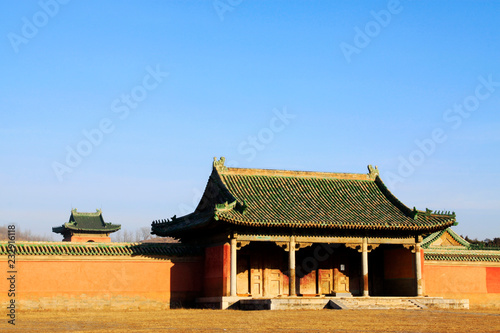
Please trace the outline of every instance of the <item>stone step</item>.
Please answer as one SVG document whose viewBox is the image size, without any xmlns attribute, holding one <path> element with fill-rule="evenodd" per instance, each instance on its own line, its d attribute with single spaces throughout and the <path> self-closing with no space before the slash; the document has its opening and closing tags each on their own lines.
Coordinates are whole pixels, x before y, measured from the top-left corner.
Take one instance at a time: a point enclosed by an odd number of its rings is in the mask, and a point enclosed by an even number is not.
<svg viewBox="0 0 500 333">
<path fill-rule="evenodd" d="M 430 308 L 457 308 L 468 309 L 469 305 L 468 300 L 449 299 L 425 297 L 411 297 L 407 298 L 403 297 L 294 297 L 290 298 L 286 297 L 282 297 L 268 299 L 262 298 L 253 298 L 223 297 L 223 300 L 217 300 L 221 303 L 219 309 L 231 308 L 245 310 L 276 310 L 299 309 L 368 309 L 399 309 L 416 310 Z M 211 299 L 198 300 L 206 303 L 209 301 L 215 302 Z"/>
<path fill-rule="evenodd" d="M 347 298 L 338 300 L 334 299 L 330 299 L 329 307 L 335 309 L 411 309 L 416 310 L 424 308 L 424 306 L 422 306 L 417 302 L 413 300 L 403 298 L 397 299 L 390 298 L 386 299 L 381 298 L 377 298 L 355 299 Z"/>
<path fill-rule="evenodd" d="M 239 304 L 239 308 L 243 310 L 275 310 L 298 309 L 323 309 L 327 307 L 329 300 L 324 298 L 320 298 L 316 299 L 309 298 L 299 299 L 291 298 L 289 299 L 286 298 L 282 299 L 258 299 L 240 300 Z"/>
</svg>

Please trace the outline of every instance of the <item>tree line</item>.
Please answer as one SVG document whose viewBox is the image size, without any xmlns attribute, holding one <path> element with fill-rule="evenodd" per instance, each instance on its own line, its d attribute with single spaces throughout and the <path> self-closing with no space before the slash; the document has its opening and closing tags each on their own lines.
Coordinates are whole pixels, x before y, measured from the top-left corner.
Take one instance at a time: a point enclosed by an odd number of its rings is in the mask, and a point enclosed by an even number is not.
<svg viewBox="0 0 500 333">
<path fill-rule="evenodd" d="M 112 242 L 152 242 L 173 243 L 177 243 L 177 241 L 170 237 L 159 237 L 155 235 L 151 235 L 151 227 L 142 227 L 133 231 L 125 230 L 127 229 L 122 229 L 115 233 L 111 234 L 111 238 Z"/>
<path fill-rule="evenodd" d="M 41 234 L 43 235 L 33 233 L 30 229 L 25 230 L 16 225 L 15 232 L 15 240 L 18 241 L 55 241 L 55 235 L 49 234 Z M 8 241 L 8 227 L 9 226 L 5 225 L 0 227 L 0 241 Z"/>
<path fill-rule="evenodd" d="M 500 248 L 500 237 L 498 237 L 491 239 L 487 238 L 483 240 L 478 240 L 477 238 L 473 239 L 472 239 L 467 236 L 464 237 L 462 236 L 465 240 L 471 244 L 471 248 L 482 249 Z"/>
</svg>

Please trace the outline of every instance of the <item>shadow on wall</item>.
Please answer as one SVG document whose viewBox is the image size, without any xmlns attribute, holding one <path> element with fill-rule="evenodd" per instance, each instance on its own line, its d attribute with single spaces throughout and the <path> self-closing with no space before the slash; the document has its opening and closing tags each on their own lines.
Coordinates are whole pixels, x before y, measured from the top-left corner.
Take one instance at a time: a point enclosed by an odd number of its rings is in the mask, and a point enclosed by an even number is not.
<svg viewBox="0 0 500 333">
<path fill-rule="evenodd" d="M 195 261 L 189 261 L 181 259 L 174 261 L 171 269 L 170 284 L 170 290 L 171 294 L 170 305 L 170 309 L 183 308 L 192 308 L 196 307 L 196 299 L 202 295 L 203 289 L 203 263 L 201 260 Z"/>
</svg>

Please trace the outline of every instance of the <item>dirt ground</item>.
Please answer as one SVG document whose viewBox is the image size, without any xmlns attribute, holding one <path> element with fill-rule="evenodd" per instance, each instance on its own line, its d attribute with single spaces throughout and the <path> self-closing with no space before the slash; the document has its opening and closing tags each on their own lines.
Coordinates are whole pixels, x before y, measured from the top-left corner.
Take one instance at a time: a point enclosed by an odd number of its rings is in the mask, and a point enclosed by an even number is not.
<svg viewBox="0 0 500 333">
<path fill-rule="evenodd" d="M 378 332 L 500 332 L 500 309 L 478 310 L 322 310 L 265 311 L 205 310 L 194 310 L 181 309 L 177 310 L 153 311 L 36 311 L 17 313 L 15 328 L 4 320 L 0 325 L 0 332 L 123 332 L 127 331 L 136 332 L 172 331 L 181 332 Z"/>
</svg>

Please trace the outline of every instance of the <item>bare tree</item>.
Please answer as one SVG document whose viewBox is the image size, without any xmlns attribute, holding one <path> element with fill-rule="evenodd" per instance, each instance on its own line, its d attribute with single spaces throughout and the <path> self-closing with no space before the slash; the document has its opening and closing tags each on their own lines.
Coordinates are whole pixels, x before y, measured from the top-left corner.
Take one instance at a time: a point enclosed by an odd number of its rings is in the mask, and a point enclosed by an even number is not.
<svg viewBox="0 0 500 333">
<path fill-rule="evenodd" d="M 140 241 L 142 241 L 147 240 L 152 238 L 151 231 L 150 227 L 143 227 L 139 229 L 140 231 Z"/>
<path fill-rule="evenodd" d="M 117 232 L 112 234 L 111 238 L 113 242 L 133 242 L 162 243 L 178 243 L 179 241 L 173 238 L 169 237 L 158 237 L 155 235 L 151 235 L 150 227 L 145 226 L 134 230 L 135 231 L 131 231 L 124 229 L 122 229 Z"/>
<path fill-rule="evenodd" d="M 50 235 L 44 234 L 41 235 L 35 234 L 30 230 L 29 229 L 25 231 L 18 226 L 16 226 L 15 231 L 15 237 L 16 241 L 54 241 L 54 235 Z M 4 226 L 0 226 L 0 240 L 4 241 L 8 240 L 8 227 L 9 226 L 5 225 Z"/>
</svg>

